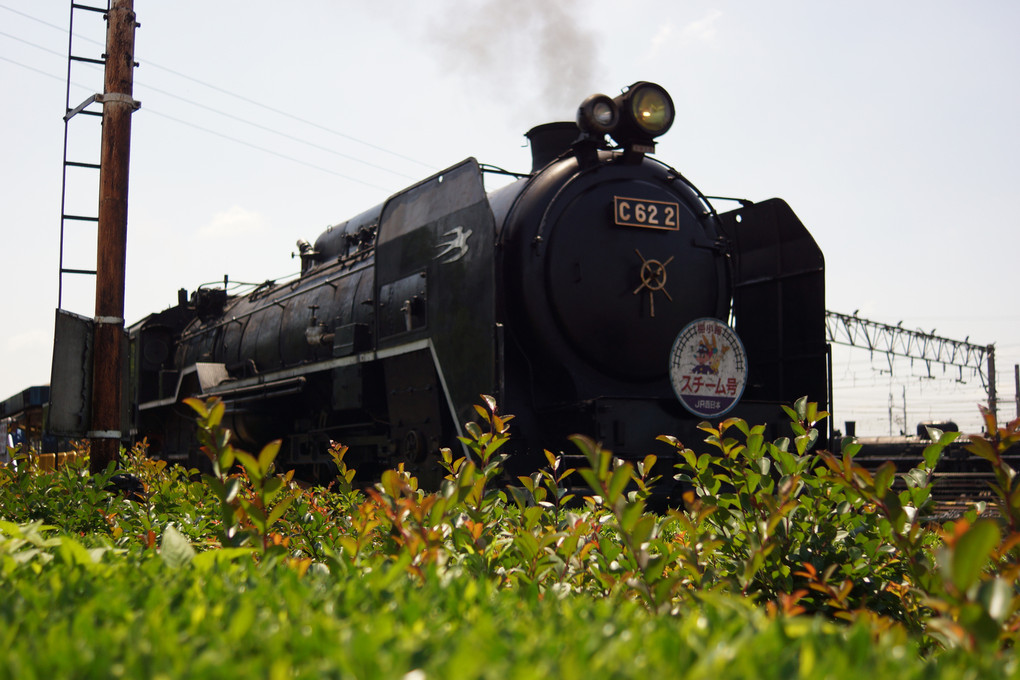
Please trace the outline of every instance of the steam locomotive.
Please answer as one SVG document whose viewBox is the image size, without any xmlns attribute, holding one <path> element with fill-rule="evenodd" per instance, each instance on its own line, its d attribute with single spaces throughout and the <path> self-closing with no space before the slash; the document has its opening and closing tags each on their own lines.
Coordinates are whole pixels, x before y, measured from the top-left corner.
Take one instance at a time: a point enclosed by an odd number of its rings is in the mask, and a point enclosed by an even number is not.
<svg viewBox="0 0 1020 680">
<path fill-rule="evenodd" d="M 808 231 L 783 201 L 741 202 L 739 208 L 722 214 L 679 171 L 652 157 L 656 140 L 674 123 L 674 102 L 661 86 L 639 81 L 615 97 L 594 94 L 580 105 L 576 122 L 544 124 L 528 132 L 534 162 L 531 172 L 488 194 L 483 184 L 486 168 L 470 158 L 393 195 L 382 204 L 327 229 L 313 243 L 298 241 L 301 276 L 288 282 L 268 281 L 242 296 L 215 286 L 180 292 L 177 305 L 146 317 L 129 329 L 129 408 L 133 431 L 161 458 L 195 462 L 194 418 L 182 398 L 219 396 L 227 406 L 226 422 L 241 445 L 255 449 L 271 439 L 284 439 L 278 462 L 285 467 L 322 466 L 331 440 L 349 446 L 348 462 L 360 472 L 403 464 L 427 477 L 442 446 L 454 447 L 482 394 L 495 396 L 501 412 L 514 414 L 509 469 L 523 474 L 544 464 L 543 449 L 570 452 L 569 434 L 586 433 L 625 459 L 668 454 L 671 448 L 655 439 L 661 433 L 700 443 L 697 423 L 726 413 L 767 425 L 777 437 L 785 419 L 780 405 L 806 395 L 824 407 L 829 398 L 824 316 L 824 257 Z"/>
</svg>

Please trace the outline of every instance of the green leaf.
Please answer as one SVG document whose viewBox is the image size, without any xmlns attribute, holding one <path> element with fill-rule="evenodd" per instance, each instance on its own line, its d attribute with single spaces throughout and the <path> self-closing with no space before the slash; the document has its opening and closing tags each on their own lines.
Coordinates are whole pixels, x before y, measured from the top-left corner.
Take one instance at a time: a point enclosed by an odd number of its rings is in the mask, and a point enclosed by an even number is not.
<svg viewBox="0 0 1020 680">
<path fill-rule="evenodd" d="M 748 436 L 746 446 L 743 452 L 745 456 L 751 460 L 760 460 L 763 454 L 764 438 L 762 434 L 756 432 Z"/>
<path fill-rule="evenodd" d="M 91 554 L 85 547 L 70 537 L 63 537 L 60 541 L 60 554 L 66 564 L 91 566 L 94 562 Z"/>
<path fill-rule="evenodd" d="M 986 613 L 999 624 L 1003 624 L 1012 612 L 1013 606 L 1013 587 L 1011 583 L 1000 577 L 996 577 L 981 584 L 978 593 L 978 599 L 983 606 Z"/>
<path fill-rule="evenodd" d="M 204 401 L 195 397 L 182 399 L 182 402 L 192 408 L 197 413 L 200 418 L 207 418 L 209 413 L 208 409 Z"/>
<path fill-rule="evenodd" d="M 634 525 L 631 531 L 631 537 L 635 545 L 639 545 L 649 540 L 652 536 L 657 524 L 657 518 L 650 514 L 643 514 Z"/>
<path fill-rule="evenodd" d="M 876 471 L 874 479 L 875 492 L 877 496 L 882 497 L 891 486 L 895 478 L 896 467 L 894 463 L 886 461 Z"/>
<path fill-rule="evenodd" d="M 644 578 L 647 583 L 655 583 L 661 578 L 664 570 L 667 565 L 667 560 L 663 555 L 659 555 L 652 558 L 648 561 L 647 565 L 643 571 Z"/>
<path fill-rule="evenodd" d="M 928 474 L 924 469 L 918 468 L 914 468 L 904 475 L 904 480 L 909 489 L 919 489 L 928 485 Z"/>
<path fill-rule="evenodd" d="M 446 511 L 452 504 L 452 499 L 445 496 L 439 496 L 429 512 L 428 519 L 430 526 L 437 526 L 444 520 Z M 295 498 L 299 495 L 296 493 Z"/>
<path fill-rule="evenodd" d="M 511 497 L 519 509 L 523 510 L 528 507 L 533 498 L 528 495 L 532 491 L 530 490 L 526 491 L 522 488 L 511 484 L 507 489 Z M 523 483 L 526 479 L 529 483 L 531 481 L 529 477 L 520 476 L 519 478 Z"/>
<path fill-rule="evenodd" d="M 945 433 L 935 428 L 928 427 L 928 433 L 929 437 L 933 443 L 924 448 L 923 455 L 926 466 L 930 469 L 934 469 L 945 447 L 952 443 L 960 436 L 960 432 L 951 432 Z"/>
<path fill-rule="evenodd" d="M 724 430 L 730 427 L 735 427 L 744 435 L 745 439 L 748 437 L 750 430 L 745 420 L 736 417 L 732 417 L 723 422 L 719 430 L 725 431 Z"/>
<path fill-rule="evenodd" d="M 994 464 L 996 460 L 996 453 L 995 449 L 989 441 L 981 437 L 973 436 L 970 444 L 965 448 L 970 452 Z"/>
<path fill-rule="evenodd" d="M 212 407 L 209 411 L 208 422 L 209 427 L 214 428 L 220 425 L 221 422 L 225 413 L 225 403 L 219 399 L 214 399 L 213 402 Z"/>
<path fill-rule="evenodd" d="M 233 477 L 224 485 L 220 484 L 220 488 L 222 489 L 222 499 L 224 503 L 229 504 L 233 503 L 239 493 L 241 486 L 241 480 L 237 477 Z M 218 483 L 218 479 L 214 481 Z"/>
<path fill-rule="evenodd" d="M 628 533 L 632 532 L 644 512 L 645 506 L 642 501 L 637 501 L 626 506 L 620 517 L 620 526 L 623 531 Z"/>
<path fill-rule="evenodd" d="M 598 540 L 599 546 L 599 550 L 609 563 L 617 559 L 623 550 L 622 544 L 617 540 L 607 537 L 600 537 Z"/>
<path fill-rule="evenodd" d="M 537 538 L 529 531 L 522 531 L 514 537 L 514 544 L 518 546 L 525 560 L 530 561 L 534 560 L 539 550 L 539 543 Z"/>
<path fill-rule="evenodd" d="M 709 454 L 705 453 L 698 457 L 696 465 L 696 470 L 698 473 L 702 473 L 706 471 L 711 463 L 713 459 Z"/>
<path fill-rule="evenodd" d="M 806 395 L 796 400 L 794 407 L 795 408 L 798 420 L 804 421 L 807 420 L 808 403 Z"/>
<path fill-rule="evenodd" d="M 851 458 L 857 454 L 861 450 L 862 446 L 854 437 L 843 437 L 841 441 L 841 445 L 840 449 L 844 456 Z"/>
<path fill-rule="evenodd" d="M 380 479 L 380 483 L 385 493 L 392 498 L 396 498 L 400 496 L 400 491 L 403 485 L 402 481 L 398 472 L 394 470 L 390 469 L 383 472 Z"/>
<path fill-rule="evenodd" d="M 196 552 L 186 537 L 172 525 L 167 525 L 162 538 L 160 551 L 163 562 L 171 568 L 178 568 L 188 564 L 194 559 Z"/>
<path fill-rule="evenodd" d="M 544 513 L 545 509 L 540 506 L 535 505 L 530 507 L 522 513 L 524 521 L 523 527 L 529 531 L 536 525 Z"/>
<path fill-rule="evenodd" d="M 278 520 L 279 520 L 298 495 L 296 494 L 284 497 L 273 509 L 267 518 L 266 523 L 267 530 Z"/>
<path fill-rule="evenodd" d="M 474 440 L 479 440 L 483 436 L 483 432 L 478 424 L 473 421 L 470 421 L 465 424 L 465 428 Z"/>
<path fill-rule="evenodd" d="M 904 523 L 908 521 L 907 516 L 899 499 L 898 495 L 892 492 L 887 492 L 881 499 L 885 505 L 888 519 L 897 534 L 902 532 Z"/>
<path fill-rule="evenodd" d="M 600 482 L 594 471 L 590 468 L 579 468 L 578 472 L 594 493 L 599 494 L 603 493 Z"/>
<path fill-rule="evenodd" d="M 996 523 L 991 520 L 980 520 L 968 528 L 966 532 L 956 541 L 951 558 L 951 570 L 953 582 L 961 592 L 967 591 L 979 577 L 987 562 L 993 549 L 999 544 L 1001 537 L 1000 531 Z"/>
<path fill-rule="evenodd" d="M 237 450 L 227 443 L 230 437 L 230 430 L 225 430 L 218 446 L 220 447 L 219 456 L 216 462 L 219 470 L 223 474 L 227 474 L 235 461 Z"/>
<path fill-rule="evenodd" d="M 278 494 L 285 486 L 285 481 L 279 477 L 273 477 L 265 482 L 262 491 L 264 505 L 269 506 Z"/>
<path fill-rule="evenodd" d="M 276 458 L 281 447 L 282 441 L 278 439 L 270 442 L 263 447 L 258 456 L 258 464 L 261 472 L 261 476 L 264 477 L 268 474 L 271 467 Z"/>
<path fill-rule="evenodd" d="M 554 473 L 557 470 L 561 459 L 547 449 L 544 449 L 543 452 L 549 466 Z"/>
<path fill-rule="evenodd" d="M 617 498 L 619 498 L 626 486 L 632 478 L 633 470 L 633 466 L 629 463 L 625 463 L 612 472 L 612 476 L 609 482 L 607 498 L 609 504 L 614 504 Z"/>
<path fill-rule="evenodd" d="M 480 395 L 491 413 L 495 414 L 497 411 L 497 405 L 496 401 L 491 395 Z"/>
<path fill-rule="evenodd" d="M 398 579 L 403 575 L 413 559 L 413 555 L 407 551 L 403 551 L 397 555 L 396 559 L 392 563 L 388 570 L 384 571 L 379 577 L 373 579 L 369 584 L 379 592 L 384 592 Z"/>
<path fill-rule="evenodd" d="M 798 453 L 798 455 L 803 455 L 808 449 L 812 447 L 817 440 L 818 436 L 818 431 L 812 428 L 806 431 L 806 433 L 796 437 L 795 442 Z"/>
<path fill-rule="evenodd" d="M 246 557 L 252 555 L 254 551 L 252 548 L 242 547 L 226 547 L 224 548 L 210 550 L 196 554 L 191 561 L 192 565 L 197 569 L 202 570 L 207 570 L 216 565 L 221 565 L 226 564 L 240 557 Z"/>
<path fill-rule="evenodd" d="M 336 539 L 345 553 L 352 557 L 358 553 L 358 543 L 356 539 L 350 536 L 340 536 Z"/>
<path fill-rule="evenodd" d="M 261 508 L 253 503 L 244 499 L 241 499 L 241 504 L 245 512 L 254 523 L 263 529 L 267 527 L 267 519 L 265 511 Z"/>
<path fill-rule="evenodd" d="M 235 450 L 235 455 L 247 472 L 249 477 L 254 484 L 260 484 L 264 476 L 261 471 L 259 464 L 255 457 L 245 451 Z"/>
<path fill-rule="evenodd" d="M 573 442 L 585 457 L 588 462 L 590 467 L 594 470 L 600 470 L 600 457 L 598 454 L 599 450 L 594 440 L 588 437 L 581 435 L 571 435 L 568 439 Z"/>
<path fill-rule="evenodd" d="M 653 454 L 648 454 L 638 466 L 639 474 L 643 476 L 650 472 L 654 466 L 658 458 Z"/>
</svg>

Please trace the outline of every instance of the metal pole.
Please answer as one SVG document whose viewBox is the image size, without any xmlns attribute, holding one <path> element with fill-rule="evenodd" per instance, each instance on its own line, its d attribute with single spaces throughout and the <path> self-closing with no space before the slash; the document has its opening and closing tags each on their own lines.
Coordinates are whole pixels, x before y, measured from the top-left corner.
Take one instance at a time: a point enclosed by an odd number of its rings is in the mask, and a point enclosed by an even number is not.
<svg viewBox="0 0 1020 680">
<path fill-rule="evenodd" d="M 988 366 L 988 409 L 997 420 L 997 400 L 995 366 L 995 350 L 994 345 L 989 345 L 987 350 L 988 354 L 987 364 Z"/>
<path fill-rule="evenodd" d="M 1016 412 L 1016 417 L 1020 420 L 1020 364 L 1015 364 L 1014 367 L 1015 390 Z"/>
<path fill-rule="evenodd" d="M 889 436 L 893 436 L 893 411 L 894 401 L 890 386 L 888 409 L 889 431 Z"/>
<path fill-rule="evenodd" d="M 118 461 L 122 434 L 121 413 L 122 338 L 124 327 L 124 302 L 131 115 L 138 106 L 132 96 L 133 86 L 135 14 L 132 0 L 112 0 L 108 16 L 101 155 L 94 346 L 91 451 L 90 469 L 94 473 L 104 471 L 109 463 Z"/>
<path fill-rule="evenodd" d="M 906 388 L 905 383 L 902 387 L 903 409 L 903 426 L 902 433 L 906 435 L 910 434 L 908 427 L 907 411 Z"/>
</svg>

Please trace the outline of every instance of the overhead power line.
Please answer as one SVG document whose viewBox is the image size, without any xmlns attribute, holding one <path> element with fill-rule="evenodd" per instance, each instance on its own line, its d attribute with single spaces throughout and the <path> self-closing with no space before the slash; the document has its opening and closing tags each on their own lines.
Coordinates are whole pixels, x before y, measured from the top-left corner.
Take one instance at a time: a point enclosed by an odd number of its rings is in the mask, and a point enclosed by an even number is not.
<svg viewBox="0 0 1020 680">
<path fill-rule="evenodd" d="M 388 188 L 377 185 L 301 159 L 258 145 L 243 140 L 191 122 L 165 114 L 151 108 L 146 108 L 144 113 L 166 119 L 178 124 L 184 125 L 247 147 L 323 172 L 375 189 L 386 192 Z M 0 55 L 0 60 L 34 72 L 62 82 L 63 78 Z M 325 151 L 329 149 L 320 149 Z"/>
<path fill-rule="evenodd" d="M 307 162 L 271 149 L 251 143 L 235 137 L 221 133 L 215 130 L 192 123 L 151 109 L 146 109 L 148 113 L 219 137 L 247 147 L 327 173 L 372 188 L 386 192 L 387 188 L 353 177 L 322 166 Z"/>
<path fill-rule="evenodd" d="M 0 55 L 0 61 L 7 62 L 25 69 L 58 81 L 64 82 L 64 78 L 34 67 Z"/>
<path fill-rule="evenodd" d="M 430 170 L 436 170 L 435 166 L 312 121 L 253 99 L 153 62 L 145 61 L 144 65 L 166 72 L 228 96 L 335 136 L 357 143 L 374 150 L 420 166 Z M 66 28 L 43 20 L 0 3 L 0 8 L 66 34 Z M 181 100 L 223 115 L 230 115 L 236 119 L 258 128 L 269 129 L 264 126 L 215 110 L 185 98 L 155 88 L 151 86 L 145 86 L 154 91 L 176 97 Z M 65 55 L 5 33 L 0 34 L 62 57 Z M 350 159 L 378 168 L 379 166 L 336 152 L 332 152 Z M 103 47 L 103 43 L 86 37 L 80 37 L 81 40 Z M 410 176 L 391 170 L 386 170 L 405 177 Z M 143 81 L 138 81 L 138 85 L 144 85 Z M 311 144 L 298 139 L 303 143 Z"/>
<path fill-rule="evenodd" d="M 383 187 L 295 157 L 260 146 L 244 140 L 161 112 L 147 106 L 143 111 L 166 119 L 278 157 L 382 191 L 388 191 L 388 187 Z M 322 152 L 338 156 L 357 163 L 407 179 L 416 179 L 413 176 L 378 165 L 335 150 L 324 147 L 318 144 L 201 104 L 191 100 L 183 100 L 192 105 L 315 149 Z M 0 55 L 1 60 L 61 82 L 64 78 Z M 137 81 L 136 84 L 155 92 L 177 98 L 173 93 L 153 87 Z M 54 54 L 59 53 L 20 39 L 13 39 Z M 87 91 L 89 88 L 79 83 L 72 84 Z M 12 38 L 9 34 L 0 31 L 0 36 Z"/>
</svg>

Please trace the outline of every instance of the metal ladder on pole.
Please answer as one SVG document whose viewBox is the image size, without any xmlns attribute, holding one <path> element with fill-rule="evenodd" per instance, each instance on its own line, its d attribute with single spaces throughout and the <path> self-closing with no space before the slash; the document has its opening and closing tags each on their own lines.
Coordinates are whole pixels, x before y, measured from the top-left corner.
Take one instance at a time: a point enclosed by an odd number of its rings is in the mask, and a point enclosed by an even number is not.
<svg viewBox="0 0 1020 680">
<path fill-rule="evenodd" d="M 86 210 L 70 212 L 68 191 L 72 176 L 79 177 L 79 173 L 93 174 L 98 178 L 100 149 L 96 145 L 94 161 L 77 156 L 72 161 L 69 142 L 72 135 L 72 122 L 79 129 L 84 123 L 78 121 L 91 120 L 94 127 L 93 133 L 101 135 L 103 76 L 101 71 L 98 92 L 91 95 L 79 104 L 72 106 L 71 91 L 75 64 L 92 64 L 105 66 L 105 53 L 99 58 L 76 55 L 75 32 L 75 18 L 96 20 L 101 17 L 103 28 L 102 33 L 105 52 L 105 29 L 106 17 L 109 10 L 109 1 L 97 0 L 102 6 L 82 4 L 71 0 L 68 40 L 68 62 L 65 105 L 60 227 L 58 294 L 57 309 L 64 309 L 65 276 L 79 276 L 96 277 L 95 258 L 91 258 L 91 268 L 76 267 L 69 265 L 68 240 L 79 237 L 82 228 L 91 225 L 92 244 L 97 241 L 98 215 L 98 179 L 96 181 L 97 191 L 94 215 Z"/>
</svg>

